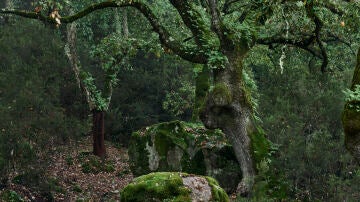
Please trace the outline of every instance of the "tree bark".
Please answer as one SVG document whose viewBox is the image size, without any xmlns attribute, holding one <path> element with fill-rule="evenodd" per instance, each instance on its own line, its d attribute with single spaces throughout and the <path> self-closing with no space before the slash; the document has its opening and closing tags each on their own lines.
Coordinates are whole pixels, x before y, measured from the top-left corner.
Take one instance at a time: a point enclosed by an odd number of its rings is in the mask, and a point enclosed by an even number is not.
<svg viewBox="0 0 360 202">
<path fill-rule="evenodd" d="M 347 149 L 354 157 L 357 162 L 360 163 L 360 112 L 358 111 L 358 107 L 360 107 L 360 102 L 355 100 L 353 101 L 347 101 L 344 107 L 343 116 L 342 114 L 342 119 L 345 135 L 345 145 Z M 357 85 L 360 85 L 360 49 L 359 47 L 357 58 L 357 63 L 355 68 L 352 82 L 350 90 L 354 91 Z"/>
<path fill-rule="evenodd" d="M 92 128 L 93 136 L 93 151 L 94 155 L 98 156 L 105 159 L 106 151 L 104 142 L 105 132 L 104 117 L 105 113 L 104 111 L 94 110 L 92 111 L 93 119 L 93 124 Z"/>
<path fill-rule="evenodd" d="M 214 79 L 215 85 L 212 91 L 209 93 L 205 108 L 202 111 L 200 117 L 207 128 L 213 129 L 220 128 L 226 135 L 234 150 L 242 172 L 243 177 L 238 186 L 238 193 L 244 196 L 248 195 L 253 185 L 256 172 L 254 158 L 251 152 L 251 135 L 255 132 L 256 128 L 253 121 L 252 114 L 252 108 L 248 98 L 242 78 L 242 60 L 244 56 L 243 54 L 239 54 L 231 55 L 227 55 L 229 62 L 225 68 L 214 70 Z"/>
<path fill-rule="evenodd" d="M 192 117 L 192 121 L 194 122 L 198 122 L 199 120 L 199 115 L 200 111 L 206 100 L 206 97 L 210 88 L 210 78 L 211 74 L 210 68 L 206 65 L 197 65 L 199 66 L 194 68 L 200 68 L 201 66 L 202 70 L 201 71 L 197 73 L 195 80 L 195 101 L 193 109 Z"/>
</svg>

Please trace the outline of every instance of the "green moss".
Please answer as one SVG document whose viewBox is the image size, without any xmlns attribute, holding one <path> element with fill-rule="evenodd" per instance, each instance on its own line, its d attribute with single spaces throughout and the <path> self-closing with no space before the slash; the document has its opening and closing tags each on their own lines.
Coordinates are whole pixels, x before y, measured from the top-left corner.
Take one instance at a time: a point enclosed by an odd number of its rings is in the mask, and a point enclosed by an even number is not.
<svg viewBox="0 0 360 202">
<path fill-rule="evenodd" d="M 204 159 L 204 156 L 202 152 L 197 152 L 193 158 L 191 158 L 187 155 L 184 155 L 182 159 L 181 160 L 181 164 L 184 172 L 192 173 L 200 175 L 205 175 L 206 173 L 206 167 Z"/>
<path fill-rule="evenodd" d="M 218 202 L 229 202 L 229 198 L 225 191 L 220 187 L 217 181 L 213 178 L 209 177 L 205 177 L 207 180 L 211 189 L 212 193 L 212 197 L 211 201 Z"/>
<path fill-rule="evenodd" d="M 185 141 L 185 139 L 187 135 L 185 129 L 184 131 L 184 126 L 183 122 L 179 121 L 173 121 L 165 124 L 159 124 L 152 132 L 159 134 L 157 135 L 162 135 L 167 138 L 171 140 L 171 142 L 172 142 L 178 146 L 183 149 L 186 149 L 188 145 L 187 144 Z M 157 151 L 161 152 L 161 149 Z"/>
<path fill-rule="evenodd" d="M 204 175 L 206 173 L 206 169 L 204 161 L 204 157 L 200 148 L 212 148 L 218 146 L 226 145 L 225 136 L 220 130 L 207 130 L 200 124 L 189 123 L 178 121 L 173 121 L 171 122 L 161 123 L 149 127 L 145 130 L 143 130 L 133 133 L 130 143 L 129 148 L 130 164 L 132 172 L 137 176 L 148 173 L 150 172 L 149 165 L 149 153 L 146 148 L 146 144 L 153 146 L 152 145 L 152 139 L 154 139 L 156 151 L 159 157 L 159 165 L 156 171 L 181 171 Z M 168 151 L 175 151 L 175 147 L 180 148 L 182 153 L 180 165 L 175 168 L 174 165 L 170 165 L 168 159 Z"/>
<path fill-rule="evenodd" d="M 130 201 L 132 202 L 155 201 L 167 201 L 176 202 L 174 201 L 190 202 L 191 200 L 189 195 L 190 191 L 183 186 L 181 176 L 177 173 L 159 172 L 161 173 L 153 173 L 135 178 L 133 182 L 123 189 L 121 193 L 121 201 L 126 202 Z"/>
<path fill-rule="evenodd" d="M 183 185 L 182 177 L 190 176 L 186 173 L 182 173 L 172 172 L 159 172 L 157 173 L 153 173 L 135 178 L 133 182 L 123 189 L 121 193 L 121 201 L 126 202 L 130 201 L 132 202 L 155 201 L 182 202 L 190 202 L 191 200 L 190 193 L 191 195 L 191 190 Z M 205 177 L 211 187 L 212 197 L 211 201 L 222 202 L 228 202 L 229 199 L 226 193 L 219 185 L 216 180 L 210 177 Z"/>
<path fill-rule="evenodd" d="M 132 172 L 135 176 L 143 175 L 143 174 L 151 172 L 149 168 L 149 158 L 148 160 L 149 152 L 145 149 L 146 147 L 146 143 L 150 143 L 152 144 L 151 140 L 151 136 L 147 134 L 146 130 L 141 130 L 136 132 L 132 133 L 131 139 L 130 139 L 128 151 L 129 155 L 129 165 Z"/>
<path fill-rule="evenodd" d="M 5 190 L 7 191 L 2 192 L 0 196 L 0 201 L 13 202 L 20 202 L 24 201 L 19 194 L 14 191 L 10 190 Z"/>
<path fill-rule="evenodd" d="M 232 100 L 232 94 L 229 88 L 226 84 L 222 83 L 219 83 L 215 85 L 210 94 L 211 98 L 216 105 L 221 106 L 225 106 L 231 104 Z"/>
</svg>

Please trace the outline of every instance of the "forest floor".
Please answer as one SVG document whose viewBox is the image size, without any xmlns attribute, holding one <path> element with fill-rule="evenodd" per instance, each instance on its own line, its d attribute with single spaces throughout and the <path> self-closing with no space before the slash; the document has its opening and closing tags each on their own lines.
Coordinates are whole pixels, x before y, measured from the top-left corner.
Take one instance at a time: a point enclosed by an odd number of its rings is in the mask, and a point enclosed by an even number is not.
<svg viewBox="0 0 360 202">
<path fill-rule="evenodd" d="M 11 190 L 16 192 L 26 202 L 60 201 L 71 202 L 78 202 L 84 201 L 88 202 L 115 201 L 120 201 L 120 192 L 126 185 L 130 183 L 133 177 L 128 164 L 128 156 L 126 148 L 116 147 L 112 144 L 106 141 L 107 157 L 104 161 L 92 154 L 92 139 L 89 137 L 83 139 L 76 144 L 74 143 L 64 146 L 53 147 L 50 156 L 46 157 L 46 164 L 41 167 L 46 172 L 32 173 L 30 177 L 20 173 L 15 172 L 11 173 L 6 187 L 0 188 L 0 193 Z M 231 201 L 234 201 L 235 195 L 230 196 Z"/>
<path fill-rule="evenodd" d="M 5 189 L 16 191 L 25 201 L 49 201 L 47 200 L 59 201 L 119 201 L 119 191 L 127 185 L 133 178 L 127 162 L 129 161 L 126 148 L 119 148 L 115 147 L 109 143 L 106 144 L 107 154 L 107 159 L 103 161 L 91 154 L 92 148 L 92 142 L 90 138 L 86 138 L 76 145 L 72 144 L 67 146 L 61 146 L 53 149 L 52 154 L 49 159 L 49 164 L 45 169 L 46 171 L 45 176 L 48 182 L 45 187 L 51 194 L 50 199 L 36 191 L 32 190 L 29 186 L 23 183 L 16 183 L 14 179 L 19 175 L 14 173 L 9 185 Z"/>
</svg>

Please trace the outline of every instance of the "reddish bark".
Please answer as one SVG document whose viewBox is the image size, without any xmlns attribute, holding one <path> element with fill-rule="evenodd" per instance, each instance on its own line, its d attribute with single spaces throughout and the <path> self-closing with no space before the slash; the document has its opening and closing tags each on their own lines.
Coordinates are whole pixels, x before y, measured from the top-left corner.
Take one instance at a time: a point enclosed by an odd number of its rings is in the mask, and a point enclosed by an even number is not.
<svg viewBox="0 0 360 202">
<path fill-rule="evenodd" d="M 93 111 L 93 124 L 92 128 L 93 138 L 93 151 L 94 155 L 104 158 L 106 154 L 106 151 L 104 141 L 104 132 L 105 134 L 104 125 L 104 115 L 105 115 L 104 111 L 94 110 Z"/>
</svg>

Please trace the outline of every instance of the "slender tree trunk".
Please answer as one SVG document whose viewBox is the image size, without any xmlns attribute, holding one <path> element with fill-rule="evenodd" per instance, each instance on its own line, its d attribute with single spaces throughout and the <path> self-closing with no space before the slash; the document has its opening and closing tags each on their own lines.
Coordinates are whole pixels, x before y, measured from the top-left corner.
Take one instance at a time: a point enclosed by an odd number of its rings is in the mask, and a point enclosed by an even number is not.
<svg viewBox="0 0 360 202">
<path fill-rule="evenodd" d="M 255 159 L 251 150 L 251 135 L 257 132 L 252 116 L 252 108 L 242 80 L 242 64 L 243 54 L 238 54 L 234 55 L 228 55 L 229 62 L 225 68 L 214 70 L 214 80 L 215 84 L 213 90 L 209 93 L 205 108 L 202 111 L 200 117 L 206 127 L 215 129 L 216 128 L 221 128 L 231 143 L 240 166 L 243 178 L 242 179 L 238 186 L 238 192 L 246 197 L 251 190 L 253 185 L 256 172 L 255 169 Z"/>
<path fill-rule="evenodd" d="M 93 151 L 94 155 L 101 157 L 105 157 L 106 153 L 104 142 L 104 112 L 96 110 L 95 102 L 94 104 L 90 98 L 91 94 L 89 89 L 83 83 L 80 77 L 81 65 L 77 55 L 76 44 L 76 23 L 70 23 L 67 28 L 67 43 L 65 47 L 65 52 L 67 56 L 74 73 L 78 86 L 85 95 L 90 111 L 92 111 L 93 121 L 92 129 L 93 139 Z"/>
<path fill-rule="evenodd" d="M 93 151 L 94 155 L 104 158 L 106 154 L 106 151 L 104 142 L 105 130 L 104 119 L 105 113 L 104 111 L 94 110 L 92 111 L 93 117 L 93 124 L 92 128 L 93 136 Z"/>
<path fill-rule="evenodd" d="M 360 113 L 358 110 L 360 106 L 360 102 L 355 100 L 356 101 L 347 101 L 345 105 L 342 117 L 342 120 L 345 133 L 345 145 L 347 149 L 354 157 L 357 161 L 359 164 L 360 162 Z M 357 85 L 360 85 L 360 49 L 359 47 L 357 58 L 357 63 L 355 68 L 352 82 L 350 90 L 354 91 Z"/>
</svg>

